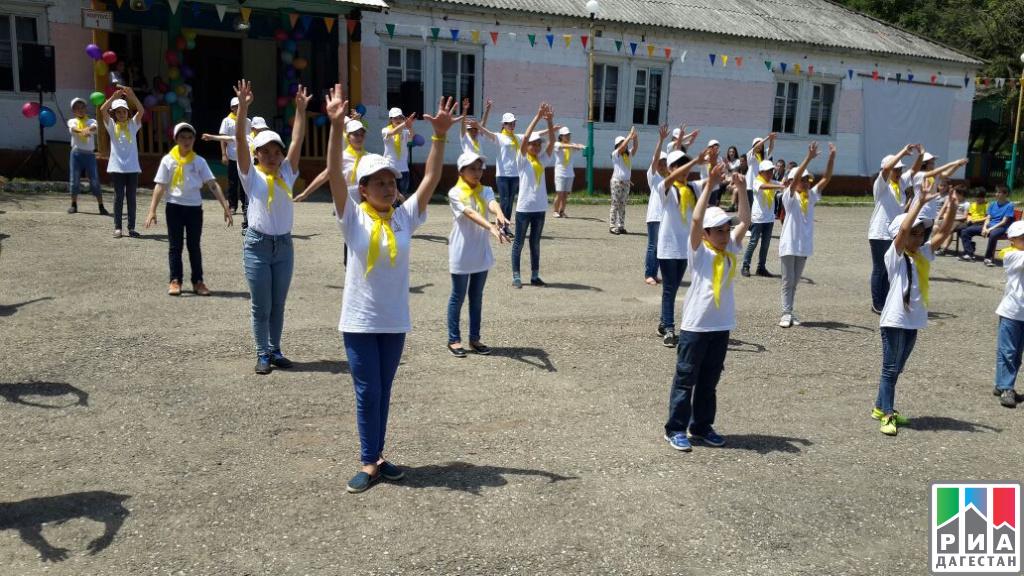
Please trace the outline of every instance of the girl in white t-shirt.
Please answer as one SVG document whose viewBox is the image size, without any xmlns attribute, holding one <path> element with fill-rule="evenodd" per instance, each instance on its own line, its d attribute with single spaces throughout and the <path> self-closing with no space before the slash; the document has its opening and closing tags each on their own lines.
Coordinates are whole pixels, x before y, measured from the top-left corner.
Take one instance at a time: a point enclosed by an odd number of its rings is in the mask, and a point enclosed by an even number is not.
<svg viewBox="0 0 1024 576">
<path fill-rule="evenodd" d="M 626 137 L 620 136 L 616 137 L 612 154 L 613 172 L 610 183 L 611 204 L 609 215 L 609 232 L 617 235 L 627 233 L 624 227 L 626 207 L 630 190 L 632 186 L 632 159 L 636 152 L 638 145 L 638 137 L 635 127 L 631 127 L 630 131 Z"/>
<path fill-rule="evenodd" d="M 898 427 L 906 424 L 909 420 L 894 409 L 896 383 L 916 343 L 918 330 L 926 327 L 928 322 L 929 274 L 935 248 L 940 247 L 952 229 L 957 198 L 954 191 L 943 210 L 944 221 L 941 227 L 937 227 L 929 240 L 925 243 L 925 231 L 933 223 L 918 217 L 924 205 L 938 196 L 930 184 L 926 183 L 921 195 L 911 204 L 909 212 L 897 215 L 889 225 L 889 232 L 893 239 L 892 244 L 883 257 L 889 280 L 889 288 L 880 317 L 880 328 L 883 355 L 878 394 L 871 414 L 872 418 L 880 421 L 880 430 L 883 434 L 896 436 Z"/>
<path fill-rule="evenodd" d="M 873 197 L 875 205 L 869 224 L 868 235 L 872 258 L 872 270 L 870 281 L 873 313 L 880 314 L 885 303 L 886 296 L 889 291 L 889 279 L 886 272 L 885 255 L 892 243 L 892 236 L 889 230 L 889 225 L 896 216 L 903 212 L 912 183 L 909 178 L 904 178 L 902 174 L 903 163 L 902 158 L 913 152 L 917 146 L 908 144 L 896 154 L 884 157 L 881 162 L 881 168 L 873 184 Z"/>
<path fill-rule="evenodd" d="M 294 268 L 294 251 L 291 233 L 293 225 L 293 187 L 296 180 L 306 128 L 306 111 L 310 97 L 305 88 L 299 84 L 294 99 L 295 111 L 290 144 L 287 149 L 277 132 L 268 130 L 257 134 L 253 141 L 254 153 L 250 155 L 246 140 L 248 107 L 253 99 L 251 84 L 243 79 L 235 88 L 239 101 L 239 124 L 236 132 L 237 166 L 241 187 L 248 200 L 247 220 L 249 225 L 243 242 L 243 265 L 250 292 L 252 329 L 257 357 L 255 373 L 268 375 L 274 367 L 288 369 L 294 364 L 283 354 L 281 346 L 286 300 Z"/>
<path fill-rule="evenodd" d="M 741 195 L 738 218 L 732 218 L 719 207 L 707 207 L 711 194 L 727 170 L 723 163 L 712 168 L 694 208 L 688 244 L 691 269 L 691 283 L 686 296 L 677 352 L 676 370 L 670 392 L 668 420 L 665 425 L 665 438 L 675 450 L 691 451 L 691 440 L 699 440 L 711 446 L 723 446 L 726 440 L 713 429 L 717 408 L 716 389 L 723 369 L 731 330 L 735 328 L 735 309 L 733 287 L 736 277 L 737 257 L 750 221 L 750 206 Z M 742 185 L 743 177 L 737 174 L 732 177 L 735 185 Z"/>
<path fill-rule="evenodd" d="M 169 270 L 170 283 L 167 294 L 174 296 L 181 295 L 183 279 L 182 255 L 185 244 L 188 248 L 193 291 L 196 295 L 209 296 L 210 292 L 204 282 L 201 248 L 203 217 L 201 189 L 204 185 L 211 190 L 224 210 L 224 219 L 228 226 L 233 225 L 232 215 L 227 202 L 205 159 L 195 153 L 193 149 L 196 138 L 196 130 L 188 123 L 179 123 L 173 130 L 175 145 L 162 159 L 154 179 L 155 183 L 150 206 L 144 225 L 147 229 L 157 223 L 156 209 L 162 197 L 166 196 L 165 216 L 168 230 Z"/>
<path fill-rule="evenodd" d="M 404 471 L 385 460 L 383 454 L 392 386 L 402 355 L 406 334 L 411 328 L 409 309 L 409 257 L 412 234 L 426 219 L 429 200 L 441 176 L 447 131 L 462 118 L 451 114 L 457 104 L 453 99 L 441 99 L 436 116 L 424 115 L 433 127 L 432 144 L 425 165 L 424 176 L 416 192 L 397 208 L 392 205 L 398 194 L 397 181 L 401 173 L 381 155 L 369 154 L 361 160 L 356 176 L 357 183 L 350 188 L 342 172 L 341 149 L 347 102 L 343 97 L 341 84 L 336 84 L 327 97 L 326 111 L 331 122 L 327 159 L 331 190 L 338 222 L 349 253 L 339 330 L 342 334 L 355 389 L 357 425 L 359 429 L 361 469 L 347 484 L 349 493 L 363 492 L 380 478 L 395 481 L 404 477 Z"/>
<path fill-rule="evenodd" d="M 757 276 L 774 277 L 766 268 L 766 261 L 776 216 L 774 209 L 776 191 L 783 187 L 772 178 L 776 166 L 769 160 L 762 160 L 759 164 L 749 166 L 747 174 L 756 171 L 751 189 L 753 190 L 751 207 L 752 219 L 750 239 L 743 256 L 743 262 L 741 268 L 741 274 L 745 277 L 750 276 L 750 267 L 754 252 L 760 243 L 756 273 Z"/>
<path fill-rule="evenodd" d="M 460 144 L 462 153 L 474 153 L 479 155 L 483 155 L 480 139 L 481 132 L 480 125 L 486 125 L 493 103 L 490 99 L 486 101 L 483 114 L 479 122 L 467 116 L 471 105 L 469 98 L 464 98 L 462 105 L 463 120 L 460 124 Z M 494 142 L 495 139 L 493 134 L 489 132 L 482 133 Z"/>
<path fill-rule="evenodd" d="M 1007 237 L 1011 245 L 1000 252 L 1006 277 L 1004 295 L 996 311 L 999 321 L 997 343 L 996 371 L 994 392 L 999 398 L 1002 405 L 1009 408 L 1016 407 L 1018 396 L 1014 388 L 1016 378 L 1020 369 L 1022 356 L 1024 352 L 1024 222 L 1018 221 L 1010 225 L 1007 230 Z"/>
<path fill-rule="evenodd" d="M 658 272 L 657 245 L 662 213 L 662 201 L 660 189 L 660 184 L 668 173 L 666 154 L 661 151 L 665 139 L 668 135 L 667 124 L 659 127 L 659 139 L 654 151 L 653 158 L 646 174 L 649 192 L 649 197 L 646 214 L 647 236 L 647 249 L 645 257 L 644 278 L 647 285 L 654 286 L 660 283 Z"/>
<path fill-rule="evenodd" d="M 797 287 L 801 278 L 807 259 L 813 252 L 814 218 L 814 210 L 830 180 L 833 172 L 836 150 L 835 145 L 830 142 L 828 163 L 825 174 L 819 183 L 811 187 L 812 176 L 806 171 L 810 161 L 818 155 L 817 143 L 813 142 L 808 149 L 808 153 L 803 162 L 789 173 L 783 183 L 785 187 L 780 200 L 786 212 L 779 244 L 779 250 L 782 266 L 782 316 L 778 325 L 785 328 L 801 325 L 794 311 L 794 300 Z"/>
<path fill-rule="evenodd" d="M 745 182 L 749 203 L 753 208 L 754 200 L 755 185 L 762 161 L 769 160 L 772 155 L 777 134 L 773 132 L 764 137 L 754 138 L 751 147 L 745 154 L 748 169 L 745 174 Z"/>
<path fill-rule="evenodd" d="M 449 264 L 452 282 L 452 290 L 447 309 L 448 339 L 448 351 L 459 359 L 467 356 L 462 341 L 459 325 L 462 305 L 468 293 L 470 326 L 469 348 L 478 354 L 487 355 L 491 350 L 480 341 L 483 290 L 489 270 L 495 264 L 489 240 L 491 235 L 503 244 L 509 240 L 502 231 L 508 223 L 490 187 L 483 186 L 480 181 L 482 176 L 486 159 L 475 152 L 462 152 L 457 161 L 459 180 L 448 192 L 448 200 L 453 212 L 453 226 L 449 238 Z M 489 214 L 495 215 L 496 223 L 489 222 Z"/>
<path fill-rule="evenodd" d="M 573 157 L 576 152 L 586 150 L 584 145 L 572 143 L 571 138 L 571 132 L 568 127 L 561 127 L 558 131 L 557 139 L 554 150 L 555 162 L 555 172 L 554 170 L 556 196 L 553 208 L 553 217 L 562 218 L 566 217 L 565 209 L 568 195 L 572 191 L 574 179 Z"/>
<path fill-rule="evenodd" d="M 516 201 L 515 232 L 512 250 L 512 262 L 513 288 L 521 288 L 520 263 L 524 240 L 529 236 L 531 275 L 530 283 L 534 286 L 545 286 L 539 275 L 540 257 L 540 241 L 548 204 L 545 171 L 545 167 L 552 163 L 552 153 L 554 148 L 555 130 L 553 123 L 553 109 L 546 103 L 542 103 L 528 127 L 519 149 L 517 159 L 517 165 L 519 177 L 519 195 Z M 541 118 L 546 119 L 548 125 L 547 134 L 547 145 L 542 147 L 542 135 L 534 129 Z"/>
<path fill-rule="evenodd" d="M 96 120 L 88 117 L 86 102 L 80 98 L 74 98 L 71 102 L 71 108 L 75 118 L 68 119 L 67 124 L 71 139 L 71 148 L 69 162 L 71 205 L 67 213 L 72 214 L 77 212 L 77 198 L 81 186 L 80 179 L 83 172 L 87 175 L 90 186 L 90 193 L 96 198 L 100 215 L 105 215 L 109 214 L 103 205 L 95 150 L 95 138 L 98 131 L 98 124 Z"/>
<path fill-rule="evenodd" d="M 401 175 L 398 184 L 401 195 L 398 200 L 404 200 L 404 196 L 407 192 L 411 182 L 409 174 L 408 155 L 408 146 L 415 136 L 413 127 L 416 117 L 415 112 L 407 118 L 400 108 L 394 107 L 389 110 L 389 124 L 381 130 L 384 146 L 384 156 L 394 165 Z"/>
<path fill-rule="evenodd" d="M 114 238 L 122 237 L 122 219 L 125 200 L 127 200 L 128 234 L 133 237 L 139 236 L 135 233 L 136 215 L 136 197 L 139 175 L 141 171 L 138 155 L 137 134 L 141 127 L 144 108 L 130 87 L 119 86 L 100 108 L 100 116 L 110 138 L 110 151 L 107 167 L 115 193 L 114 206 Z M 132 114 L 129 105 L 136 111 Z"/>
</svg>

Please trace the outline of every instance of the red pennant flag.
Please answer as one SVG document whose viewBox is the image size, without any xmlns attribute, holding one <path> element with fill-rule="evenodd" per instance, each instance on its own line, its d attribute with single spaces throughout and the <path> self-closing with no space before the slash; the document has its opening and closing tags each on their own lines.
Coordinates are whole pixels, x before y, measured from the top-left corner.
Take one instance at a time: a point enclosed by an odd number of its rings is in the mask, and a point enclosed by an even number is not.
<svg viewBox="0 0 1024 576">
<path fill-rule="evenodd" d="M 665 54 L 666 59 L 671 59 L 671 54 L 672 50 L 669 46 L 663 49 Z"/>
<path fill-rule="evenodd" d="M 492 31 L 491 33 L 490 31 L 490 36 L 492 40 L 492 45 L 496 45 L 498 40 L 499 34 L 499 32 Z"/>
<path fill-rule="evenodd" d="M 353 33 L 355 29 L 358 22 L 357 20 L 351 19 L 346 19 L 346 25 L 348 33 L 351 34 Z"/>
<path fill-rule="evenodd" d="M 935 84 L 937 80 L 937 76 L 935 75 L 931 75 L 930 79 L 932 84 L 934 85 Z"/>
<path fill-rule="evenodd" d="M 739 68 L 742 68 L 744 57 L 740 56 L 736 56 L 735 59 L 736 66 Z"/>
<path fill-rule="evenodd" d="M 872 71 L 872 79 L 876 81 L 879 80 L 879 71 L 876 69 Z"/>
<path fill-rule="evenodd" d="M 581 43 L 586 50 L 587 46 L 588 40 L 589 39 L 587 35 L 581 35 Z"/>
<path fill-rule="evenodd" d="M 814 72 L 814 65 L 809 65 L 808 68 L 808 74 L 809 76 L 813 76 Z"/>
</svg>

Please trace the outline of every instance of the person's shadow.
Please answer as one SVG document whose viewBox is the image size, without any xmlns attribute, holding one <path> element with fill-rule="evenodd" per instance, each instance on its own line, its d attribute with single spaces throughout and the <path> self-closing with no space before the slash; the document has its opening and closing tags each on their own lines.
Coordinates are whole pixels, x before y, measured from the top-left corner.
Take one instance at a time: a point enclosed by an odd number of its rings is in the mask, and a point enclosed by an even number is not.
<svg viewBox="0 0 1024 576">
<path fill-rule="evenodd" d="M 853 333 L 860 331 L 873 332 L 874 329 L 867 327 L 857 325 L 853 325 L 841 322 L 833 321 L 803 321 L 800 325 L 806 328 L 818 328 L 830 331 L 835 331 Z"/>
<path fill-rule="evenodd" d="M 440 236 L 427 234 L 419 234 L 411 236 L 415 240 L 424 240 L 430 242 L 442 244 L 448 244 L 448 238 L 444 236 Z"/>
<path fill-rule="evenodd" d="M 724 448 L 753 451 L 763 455 L 774 452 L 789 453 L 798 453 L 802 451 L 801 447 L 811 446 L 812 441 L 802 438 L 754 434 L 746 434 L 734 435 L 730 434 L 725 437 L 726 441 Z"/>
<path fill-rule="evenodd" d="M 10 403 L 49 409 L 55 409 L 64 408 L 76 405 L 81 406 L 88 406 L 89 393 L 67 383 L 41 382 L 20 382 L 18 383 L 0 383 L 0 397 Z M 78 399 L 74 404 L 56 405 L 27 400 L 26 397 L 38 397 L 57 398 L 68 395 L 73 396 Z"/>
<path fill-rule="evenodd" d="M 738 352 L 763 353 L 767 351 L 767 348 L 763 345 L 730 338 L 728 344 L 728 351 L 733 352 Z"/>
<path fill-rule="evenodd" d="M 304 362 L 294 361 L 292 367 L 287 370 L 289 372 L 319 372 L 335 374 L 349 373 L 349 366 L 347 361 L 340 361 L 326 360 L 322 359 L 316 361 Z"/>
<path fill-rule="evenodd" d="M 49 300 L 53 300 L 53 297 L 46 296 L 14 304 L 7 304 L 9 305 L 0 304 L 0 317 L 5 317 L 13 315 L 21 308 L 34 303 Z"/>
<path fill-rule="evenodd" d="M 977 432 L 992 432 L 997 433 L 1002 432 L 1002 429 L 984 424 L 976 423 L 943 416 L 922 416 L 920 417 L 912 417 L 909 422 L 905 427 L 911 429 L 921 431 L 940 431 Z"/>
<path fill-rule="evenodd" d="M 546 370 L 548 372 L 556 372 L 557 370 L 551 361 L 547 352 L 540 348 L 520 347 L 514 347 L 510 348 L 492 348 L 490 356 L 513 359 L 527 364 L 534 367 Z"/>
<path fill-rule="evenodd" d="M 94 555 L 109 547 L 130 512 L 123 504 L 130 496 L 103 491 L 90 491 L 35 498 L 9 503 L 0 502 L 0 530 L 17 530 L 22 541 L 36 549 L 43 562 L 59 562 L 67 559 L 69 550 L 50 544 L 41 533 L 45 523 L 64 523 L 81 517 L 104 524 L 104 532 L 87 545 L 88 554 Z"/>
<path fill-rule="evenodd" d="M 434 286 L 434 283 L 428 283 L 417 286 L 410 286 L 409 291 L 410 294 L 423 294 L 426 288 Z"/>
<path fill-rule="evenodd" d="M 584 284 L 572 283 L 566 283 L 550 282 L 545 284 L 548 289 L 556 289 L 576 291 L 583 291 L 604 292 L 601 288 Z"/>
<path fill-rule="evenodd" d="M 482 489 L 486 487 L 500 487 L 508 484 L 507 476 L 533 476 L 547 479 L 548 483 L 578 479 L 575 477 L 565 476 L 541 470 L 526 469 L 479 465 L 456 461 L 445 464 L 408 468 L 403 485 L 415 488 L 444 488 L 449 490 L 466 492 L 479 496 Z"/>
</svg>

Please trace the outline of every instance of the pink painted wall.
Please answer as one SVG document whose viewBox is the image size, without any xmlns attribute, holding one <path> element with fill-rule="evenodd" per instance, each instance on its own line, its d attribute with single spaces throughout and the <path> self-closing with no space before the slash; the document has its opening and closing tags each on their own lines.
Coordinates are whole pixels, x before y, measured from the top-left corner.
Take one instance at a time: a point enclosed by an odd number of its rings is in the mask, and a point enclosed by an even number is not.
<svg viewBox="0 0 1024 576">
<path fill-rule="evenodd" d="M 521 117 L 518 129 L 524 129 L 536 111 L 536 106 L 542 101 L 548 102 L 554 109 L 556 118 L 560 116 L 586 117 L 587 87 L 587 68 L 536 63 L 485 60 L 484 83 L 484 96 L 494 100 L 493 116 L 497 119 L 502 113 L 510 111 Z"/>
<path fill-rule="evenodd" d="M 694 79 L 683 79 L 674 76 L 671 81 L 671 99 L 669 107 L 669 118 L 686 118 L 690 125 L 749 129 L 758 132 L 771 130 L 771 104 L 775 87 L 774 83 L 706 78 Z"/>
<path fill-rule="evenodd" d="M 972 101 L 958 100 L 954 101 L 951 124 L 950 140 L 968 141 L 969 135 L 972 113 Z"/>
<path fill-rule="evenodd" d="M 850 133 L 859 134 L 863 133 L 863 92 L 858 88 L 857 90 L 841 90 L 839 94 L 839 105 L 837 121 L 837 131 L 840 133 Z"/>
<path fill-rule="evenodd" d="M 80 26 L 50 22 L 50 40 L 55 47 L 57 84 L 61 89 L 92 90 L 94 86 L 93 75 L 93 68 L 89 59 L 84 52 L 84 47 L 93 41 L 91 31 Z"/>
<path fill-rule="evenodd" d="M 381 84 L 382 80 L 382 74 L 380 64 L 380 49 L 376 47 L 368 47 L 364 44 L 361 48 L 362 61 L 361 68 L 362 104 L 369 106 L 379 106 L 384 104 Z M 352 104 L 360 104 L 358 102 Z"/>
</svg>

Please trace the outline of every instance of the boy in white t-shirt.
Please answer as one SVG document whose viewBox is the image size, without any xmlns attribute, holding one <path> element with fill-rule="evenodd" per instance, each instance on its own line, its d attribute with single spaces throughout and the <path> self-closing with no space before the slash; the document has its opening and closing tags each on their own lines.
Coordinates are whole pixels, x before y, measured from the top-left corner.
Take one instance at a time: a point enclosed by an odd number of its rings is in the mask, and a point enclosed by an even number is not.
<svg viewBox="0 0 1024 576">
<path fill-rule="evenodd" d="M 237 114 L 239 102 L 238 97 L 232 97 L 229 104 L 229 114 L 223 118 L 219 130 L 219 135 L 231 137 L 227 140 L 220 142 L 222 157 L 222 162 L 227 168 L 227 177 L 228 181 L 227 198 L 233 215 L 237 212 L 239 202 L 240 184 L 237 168 L 237 146 L 234 138 L 237 122 Z M 245 227 L 244 216 L 247 211 L 247 196 L 242 192 L 241 197 L 243 213 L 243 227 Z"/>
<path fill-rule="evenodd" d="M 892 244 L 885 254 L 884 260 L 889 282 L 889 288 L 880 317 L 880 328 L 883 355 L 879 389 L 871 417 L 881 422 L 880 431 L 884 434 L 893 436 L 897 435 L 897 426 L 908 424 L 910 420 L 894 409 L 896 383 L 916 343 L 918 330 L 926 327 L 928 322 L 929 284 L 929 271 L 934 258 L 934 250 L 943 244 L 953 227 L 953 216 L 958 199 L 954 191 L 943 210 L 943 223 L 934 232 L 929 240 L 925 242 L 926 229 L 933 223 L 918 217 L 924 205 L 938 196 L 931 183 L 926 183 L 921 195 L 911 205 L 909 212 L 897 215 L 889 225 L 889 232 L 893 239 Z"/>
<path fill-rule="evenodd" d="M 1007 234 L 1011 246 L 1000 251 L 1006 278 L 1006 284 L 1003 297 L 996 311 L 999 320 L 994 394 L 999 396 L 1001 405 L 1013 409 L 1020 399 L 1014 388 L 1015 381 L 1019 371 L 1024 350 L 1024 222 L 1019 221 L 1013 223 L 1008 227 Z"/>
<path fill-rule="evenodd" d="M 916 150 L 917 146 L 909 144 L 895 154 L 884 157 L 881 162 L 880 170 L 873 184 L 873 197 L 875 205 L 869 224 L 868 234 L 872 258 L 872 271 L 870 280 L 872 303 L 872 311 L 877 314 L 881 313 L 889 287 L 889 280 L 886 271 L 884 257 L 892 242 L 892 236 L 889 231 L 889 225 L 898 214 L 903 213 L 906 205 L 906 196 L 910 193 L 911 183 L 909 177 L 903 177 L 901 170 L 904 166 L 902 158 Z"/>
<path fill-rule="evenodd" d="M 691 284 L 686 296 L 677 352 L 676 372 L 670 392 L 668 420 L 665 425 L 665 438 L 675 450 L 691 451 L 691 440 L 699 440 L 711 446 L 723 446 L 726 440 L 712 429 L 717 409 L 716 389 L 723 369 L 731 330 L 735 327 L 735 309 L 733 289 L 737 265 L 737 256 L 750 223 L 750 206 L 741 195 L 737 222 L 718 207 L 707 207 L 710 195 L 727 170 L 723 163 L 712 168 L 694 208 L 689 240 L 691 271 Z M 735 174 L 733 184 L 742 185 L 744 176 Z"/>
<path fill-rule="evenodd" d="M 104 215 L 108 213 L 103 205 L 95 149 L 95 136 L 98 131 L 98 124 L 96 120 L 88 117 L 86 102 L 80 98 L 74 98 L 71 102 L 71 108 L 75 117 L 66 121 L 71 138 L 71 148 L 69 164 L 71 203 L 68 213 L 72 214 L 77 212 L 77 198 L 81 185 L 80 181 L 82 172 L 85 172 L 89 180 L 90 192 L 97 200 L 100 214 Z"/>
</svg>

